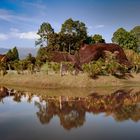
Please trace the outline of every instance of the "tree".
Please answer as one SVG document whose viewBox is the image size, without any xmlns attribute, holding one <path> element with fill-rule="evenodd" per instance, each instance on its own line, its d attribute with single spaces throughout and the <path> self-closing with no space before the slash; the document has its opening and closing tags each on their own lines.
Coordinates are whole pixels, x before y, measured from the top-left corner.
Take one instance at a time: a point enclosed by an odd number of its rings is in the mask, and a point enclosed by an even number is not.
<svg viewBox="0 0 140 140">
<path fill-rule="evenodd" d="M 14 47 L 12 51 L 13 55 L 13 59 L 15 60 L 19 60 L 19 55 L 18 51 L 16 47 Z"/>
<path fill-rule="evenodd" d="M 19 60 L 19 55 L 18 51 L 16 47 L 14 47 L 11 51 L 11 49 L 7 52 L 6 56 L 8 57 L 9 61 L 12 61 Z"/>
<path fill-rule="evenodd" d="M 36 59 L 38 60 L 36 61 L 40 61 L 45 63 L 48 58 L 48 56 L 47 47 L 40 47 L 37 53 Z"/>
<path fill-rule="evenodd" d="M 39 29 L 37 33 L 40 37 L 35 43 L 37 45 L 45 46 L 49 44 L 49 39 L 51 39 L 51 36 L 50 35 L 54 34 L 54 30 L 51 25 L 50 23 L 46 22 L 42 23 L 42 24 Z"/>
<path fill-rule="evenodd" d="M 12 50 L 10 49 L 7 53 L 6 55 L 11 62 L 13 59 L 14 59 Z"/>
<path fill-rule="evenodd" d="M 83 42 L 85 44 L 95 44 L 95 40 L 93 40 L 92 36 L 88 36 Z"/>
<path fill-rule="evenodd" d="M 130 32 L 129 32 L 122 28 L 120 28 L 115 32 L 114 33 L 112 38 L 112 42 L 117 44 L 121 46 L 122 48 L 126 48 L 131 49 L 137 52 L 138 51 L 138 47 L 137 43 L 138 41 L 136 37 Z"/>
<path fill-rule="evenodd" d="M 53 28 L 52 27 L 48 22 L 44 22 L 40 27 L 38 31 L 38 35 L 40 36 L 40 39 L 36 41 L 36 45 L 44 46 L 48 49 L 43 49 L 47 51 L 47 52 L 52 51 L 66 51 L 72 54 L 74 54 L 74 53 L 80 46 L 81 41 L 85 39 L 87 36 L 87 29 L 84 23 L 79 21 L 75 21 L 70 18 L 71 19 L 66 20 L 62 25 L 61 30 L 59 33 L 55 33 Z M 42 47 L 41 50 L 43 50 Z M 44 51 L 43 52 L 44 54 Z"/>
<path fill-rule="evenodd" d="M 92 38 L 95 43 L 105 43 L 105 41 L 102 37 L 102 35 L 96 34 L 92 37 Z"/>
<path fill-rule="evenodd" d="M 138 45 L 138 46 L 140 50 L 140 26 L 138 26 L 134 27 L 130 32 L 138 39 L 138 43 L 137 41 Z"/>
<path fill-rule="evenodd" d="M 34 58 L 30 52 L 26 58 L 26 60 L 33 64 L 35 64 L 36 61 L 35 56 Z"/>
<path fill-rule="evenodd" d="M 74 21 L 73 19 L 69 18 L 69 19 L 65 21 L 62 25 L 60 34 L 63 35 L 65 39 L 64 42 L 65 40 L 65 45 L 68 46 L 68 52 L 71 53 L 71 51 L 74 51 L 79 49 L 81 41 L 87 38 L 87 29 L 84 23 L 79 21 Z M 66 49 L 67 51 L 67 48 Z"/>
</svg>

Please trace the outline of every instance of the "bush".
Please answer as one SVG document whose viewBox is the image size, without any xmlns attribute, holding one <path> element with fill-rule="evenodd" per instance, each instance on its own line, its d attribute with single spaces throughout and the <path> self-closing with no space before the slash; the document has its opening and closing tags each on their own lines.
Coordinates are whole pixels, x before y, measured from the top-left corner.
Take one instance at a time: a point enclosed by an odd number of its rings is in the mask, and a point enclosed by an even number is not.
<svg viewBox="0 0 140 140">
<path fill-rule="evenodd" d="M 82 66 L 83 70 L 83 71 L 88 73 L 89 77 L 96 78 L 98 74 L 99 75 L 104 73 L 103 65 L 104 67 L 103 62 L 100 58 L 100 60 L 91 62 L 92 63 L 85 64 Z"/>
<path fill-rule="evenodd" d="M 126 49 L 125 52 L 126 55 L 128 59 L 132 64 L 133 67 L 131 71 L 134 72 L 138 73 L 139 71 L 140 73 L 140 54 L 135 52 L 136 51 Z"/>
<path fill-rule="evenodd" d="M 124 76 L 126 75 L 124 74 L 128 72 L 128 68 L 125 66 L 124 66 L 117 62 L 116 58 L 116 54 L 112 54 L 111 52 L 106 52 L 106 56 L 105 60 L 101 59 L 100 59 L 96 61 L 92 61 L 91 63 L 85 64 L 82 66 L 84 72 L 87 72 L 90 77 L 95 78 L 99 75 L 106 75 L 110 74 L 115 76 L 119 76 L 118 75 L 123 77 Z"/>
</svg>

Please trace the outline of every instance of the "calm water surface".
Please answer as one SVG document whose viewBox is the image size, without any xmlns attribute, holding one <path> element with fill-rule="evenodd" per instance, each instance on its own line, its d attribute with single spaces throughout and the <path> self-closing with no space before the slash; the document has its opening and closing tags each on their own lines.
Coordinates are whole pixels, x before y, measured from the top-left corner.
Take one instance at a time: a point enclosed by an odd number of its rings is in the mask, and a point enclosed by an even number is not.
<svg viewBox="0 0 140 140">
<path fill-rule="evenodd" d="M 102 94 L 96 92 L 89 93 L 89 95 L 83 96 L 56 96 L 52 96 L 45 94 L 40 94 L 20 91 L 10 90 L 1 86 L 0 95 L 0 140 L 103 140 L 107 139 L 110 140 L 140 140 L 140 92 L 133 89 L 128 90 L 122 89 L 112 92 L 114 93 Z M 60 90 L 56 90 L 56 95 L 58 91 Z"/>
</svg>

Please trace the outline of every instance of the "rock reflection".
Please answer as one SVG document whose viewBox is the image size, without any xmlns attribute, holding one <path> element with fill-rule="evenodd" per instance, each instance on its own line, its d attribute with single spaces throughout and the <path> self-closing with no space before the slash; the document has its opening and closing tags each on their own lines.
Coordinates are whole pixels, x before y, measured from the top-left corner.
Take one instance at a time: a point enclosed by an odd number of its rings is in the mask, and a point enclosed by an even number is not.
<svg viewBox="0 0 140 140">
<path fill-rule="evenodd" d="M 34 97 L 38 97 L 38 100 L 35 100 L 34 103 L 38 110 L 36 114 L 39 120 L 42 124 L 48 124 L 54 116 L 58 116 L 60 120 L 60 123 L 65 129 L 70 130 L 71 128 L 75 128 L 79 127 L 83 125 L 86 119 L 86 112 L 92 113 L 94 114 L 105 113 L 106 116 L 112 116 L 115 120 L 120 122 L 123 121 L 130 119 L 136 122 L 140 120 L 140 92 L 133 92 L 133 90 L 118 90 L 111 94 L 105 95 L 101 95 L 97 93 L 93 93 L 86 97 L 79 97 L 57 96 L 51 97 L 46 94 L 36 94 L 25 92 L 21 92 L 13 90 L 10 90 L 4 87 L 0 87 L 0 102 L 3 102 L 3 98 L 7 97 L 8 96 L 13 96 L 13 101 L 20 102 L 21 102 L 22 96 L 27 97 L 27 101 L 28 103 L 32 102 L 32 98 Z"/>
</svg>

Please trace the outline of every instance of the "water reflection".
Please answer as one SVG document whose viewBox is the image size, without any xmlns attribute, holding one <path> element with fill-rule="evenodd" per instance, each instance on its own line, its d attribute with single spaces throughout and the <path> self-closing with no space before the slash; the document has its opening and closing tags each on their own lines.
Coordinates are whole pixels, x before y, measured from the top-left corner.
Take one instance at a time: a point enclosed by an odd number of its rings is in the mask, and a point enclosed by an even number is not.
<svg viewBox="0 0 140 140">
<path fill-rule="evenodd" d="M 49 124 L 54 116 L 58 116 L 60 120 L 60 124 L 67 130 L 69 130 L 73 128 L 81 127 L 85 122 L 86 118 L 86 112 L 95 114 L 104 113 L 105 113 L 106 116 L 112 116 L 115 120 L 119 122 L 124 121 L 130 119 L 135 122 L 139 121 L 140 119 L 140 93 L 139 91 L 135 92 L 134 93 L 132 89 L 128 90 L 118 90 L 111 94 L 103 95 L 102 95 L 98 93 L 93 93 L 86 97 L 79 97 L 59 96 L 55 96 L 51 97 L 46 94 L 32 94 L 34 93 L 16 91 L 12 89 L 8 89 L 4 87 L 0 87 L 0 103 L 4 103 L 3 99 L 9 96 L 13 97 L 13 101 L 18 103 L 22 102 L 22 98 L 24 97 L 26 98 L 28 103 L 31 103 L 34 97 L 34 104 L 37 109 L 36 115 L 41 123 L 44 124 Z"/>
</svg>

